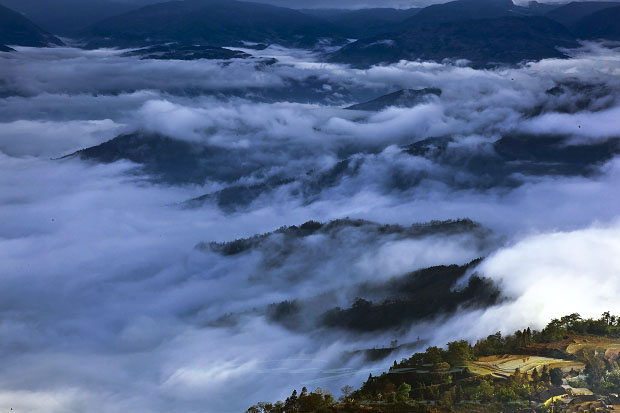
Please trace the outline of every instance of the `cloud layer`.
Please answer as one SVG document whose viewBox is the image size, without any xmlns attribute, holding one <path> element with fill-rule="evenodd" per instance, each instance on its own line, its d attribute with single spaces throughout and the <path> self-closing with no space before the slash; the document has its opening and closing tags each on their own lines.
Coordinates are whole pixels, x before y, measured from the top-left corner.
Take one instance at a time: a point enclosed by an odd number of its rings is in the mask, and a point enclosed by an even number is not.
<svg viewBox="0 0 620 413">
<path fill-rule="evenodd" d="M 387 345 L 393 340 L 442 344 L 456 337 L 475 339 L 499 330 L 542 326 L 549 318 L 576 311 L 591 317 L 605 310 L 618 311 L 618 214 L 620 161 L 611 154 L 571 174 L 551 163 L 518 158 L 506 179 L 481 173 L 477 163 L 495 158 L 498 139 L 511 135 L 543 140 L 560 135 L 562 145 L 596 145 L 619 138 L 620 53 L 597 44 L 586 44 L 568 60 L 547 60 L 514 68 L 475 71 L 462 63 L 407 62 L 361 70 L 320 62 L 320 56 L 273 47 L 255 54 L 276 57 L 280 62 L 267 67 L 252 61 L 141 61 L 111 50 L 27 49 L 0 58 L 0 315 L 1 403 L 17 411 L 64 412 L 70 411 L 237 412 L 260 400 L 281 398 L 302 385 L 327 387 L 336 393 L 342 384 L 357 384 L 386 363 L 371 363 L 350 352 Z M 290 329 L 269 319 L 268 305 L 288 300 L 315 304 L 317 314 L 336 305 L 350 307 L 362 282 L 380 282 L 432 265 L 464 264 L 480 256 L 487 257 L 475 270 L 498 283 L 507 301 L 494 307 L 444 315 L 397 330 L 365 334 L 326 328 L 301 318 L 302 329 Z M 202 180 L 169 184 L 144 174 L 127 159 L 104 164 L 77 158 L 53 159 L 137 130 L 145 134 L 162 134 L 206 153 L 217 166 L 229 162 L 238 173 L 232 180 L 215 171 Z M 227 257 L 195 246 L 202 242 L 226 242 L 313 220 L 324 222 L 347 217 L 407 226 L 419 222 L 470 217 L 489 230 L 483 237 L 466 233 L 398 238 L 354 227 L 333 235 L 318 234 L 290 245 L 277 236 L 258 249 Z M 349 111 L 341 108 L 403 88 L 439 87 L 444 93 L 412 108 L 392 107 L 380 112 Z M 261 187 L 253 198 L 228 210 L 209 200 L 189 209 L 184 201 L 220 191 Z M 391 357 L 405 356 L 412 348 L 397 350 Z M 279 180 L 267 190 L 259 185 Z"/>
</svg>

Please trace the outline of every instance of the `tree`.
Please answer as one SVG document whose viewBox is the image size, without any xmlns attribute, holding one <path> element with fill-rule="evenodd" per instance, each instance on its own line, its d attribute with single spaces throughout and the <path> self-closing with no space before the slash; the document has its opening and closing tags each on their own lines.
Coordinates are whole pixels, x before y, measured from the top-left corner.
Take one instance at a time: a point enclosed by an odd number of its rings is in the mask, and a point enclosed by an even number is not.
<svg viewBox="0 0 620 413">
<path fill-rule="evenodd" d="M 453 406 L 454 402 L 454 398 L 453 389 L 449 389 L 451 390 L 446 391 L 441 395 L 440 402 L 441 406 L 447 409 L 451 409 Z"/>
<path fill-rule="evenodd" d="M 463 389 L 461 385 L 457 385 L 455 389 L 455 402 L 458 403 L 462 402 L 464 398 L 464 396 Z"/>
<path fill-rule="evenodd" d="M 425 363 L 430 364 L 437 364 L 443 362 L 443 360 L 444 350 L 435 346 L 432 346 L 427 348 L 424 356 L 425 362 Z"/>
<path fill-rule="evenodd" d="M 408 384 L 404 382 L 397 388 L 396 395 L 397 402 L 398 401 L 404 402 L 409 400 L 412 387 Z"/>
<path fill-rule="evenodd" d="M 341 400 L 347 400 L 350 396 L 353 391 L 354 390 L 352 386 L 348 385 L 346 385 L 342 387 L 341 390 L 342 395 Z"/>
<path fill-rule="evenodd" d="M 598 385 L 602 380 L 606 372 L 606 367 L 605 362 L 595 355 L 590 355 L 586 362 L 585 372 L 587 375 L 587 379 L 589 384 L 594 385 Z"/>
<path fill-rule="evenodd" d="M 486 402 L 491 400 L 493 396 L 494 390 L 491 384 L 486 380 L 482 380 L 478 386 L 476 394 L 479 399 Z"/>
<path fill-rule="evenodd" d="M 293 411 L 297 409 L 298 407 L 298 400 L 297 391 L 295 390 L 294 389 L 290 397 L 288 397 L 285 401 L 284 409 L 287 411 Z"/>
<path fill-rule="evenodd" d="M 469 343 L 465 340 L 461 340 L 448 343 L 448 348 L 443 357 L 445 361 L 449 363 L 452 367 L 457 366 L 463 366 L 467 364 L 467 362 L 473 359 L 472 349 Z"/>
<path fill-rule="evenodd" d="M 553 368 L 550 372 L 550 380 L 553 385 L 557 386 L 561 386 L 563 382 L 563 374 L 561 369 L 557 368 Z"/>
</svg>

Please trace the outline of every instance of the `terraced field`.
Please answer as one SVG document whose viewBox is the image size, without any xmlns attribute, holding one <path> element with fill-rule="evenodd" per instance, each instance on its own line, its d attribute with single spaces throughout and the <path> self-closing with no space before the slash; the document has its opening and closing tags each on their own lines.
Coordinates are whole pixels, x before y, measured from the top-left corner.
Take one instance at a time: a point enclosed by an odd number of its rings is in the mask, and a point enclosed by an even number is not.
<svg viewBox="0 0 620 413">
<path fill-rule="evenodd" d="M 580 350 L 593 350 L 605 353 L 605 357 L 609 359 L 616 359 L 620 353 L 620 340 L 616 339 L 603 338 L 599 337 L 582 337 L 578 338 L 573 338 L 572 343 L 568 344 L 565 350 L 568 354 L 575 354 Z"/>
<path fill-rule="evenodd" d="M 581 370 L 585 368 L 585 364 L 581 362 L 543 357 L 536 356 L 514 355 L 504 355 L 500 356 L 492 356 L 480 358 L 479 360 L 469 362 L 467 366 L 470 371 L 475 374 L 489 376 L 496 378 L 506 378 L 512 375 L 517 368 L 523 373 L 531 373 L 535 368 L 540 372 L 546 364 L 549 368 L 560 368 L 566 371 L 570 371 L 570 369 Z"/>
</svg>

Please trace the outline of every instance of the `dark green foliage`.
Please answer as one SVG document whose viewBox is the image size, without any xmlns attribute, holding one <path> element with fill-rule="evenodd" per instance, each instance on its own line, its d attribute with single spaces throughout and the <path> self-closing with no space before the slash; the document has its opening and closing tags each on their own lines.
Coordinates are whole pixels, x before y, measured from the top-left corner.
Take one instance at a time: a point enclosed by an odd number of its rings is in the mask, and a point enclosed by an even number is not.
<svg viewBox="0 0 620 413">
<path fill-rule="evenodd" d="M 552 368 L 554 369 L 551 369 L 549 374 L 551 383 L 555 386 L 561 386 L 563 382 L 563 374 L 561 369 L 557 368 Z"/>
<path fill-rule="evenodd" d="M 464 366 L 466 365 L 466 363 L 474 358 L 473 350 L 470 344 L 467 341 L 462 340 L 458 341 L 451 342 L 447 344 L 447 350 L 443 358 L 448 363 L 453 367 Z"/>
<path fill-rule="evenodd" d="M 249 409 L 249 413 L 342 412 L 348 413 L 435 412 L 490 412 L 509 411 L 528 406 L 530 400 L 547 400 L 550 396 L 567 393 L 560 387 L 564 374 L 560 368 L 549 369 L 545 364 L 540 372 L 534 370 L 529 377 L 518 370 L 505 379 L 495 379 L 471 375 L 467 369 L 453 368 L 475 357 L 472 352 L 499 355 L 516 350 L 526 350 L 535 338 L 541 337 L 542 332 L 531 331 L 530 328 L 505 336 L 498 332 L 484 340 L 480 340 L 473 349 L 466 341 L 450 342 L 446 348 L 428 347 L 424 353 L 415 353 L 409 358 L 393 364 L 389 371 L 378 376 L 369 375 L 368 379 L 359 390 L 351 392 L 351 386 L 345 386 L 341 403 L 337 404 L 320 389 L 309 395 L 305 387 L 298 397 L 296 391 L 283 403 L 269 404 L 261 403 Z M 616 361 L 606 357 L 604 352 L 581 349 L 575 356 L 586 364 L 587 383 L 577 383 L 603 395 L 620 391 L 620 367 Z M 551 321 L 544 331 L 564 330 L 569 331 L 587 329 L 591 325 L 606 324 L 608 328 L 607 334 L 613 334 L 619 319 L 607 312 L 598 320 L 584 320 L 576 313 Z M 576 372 L 571 372 L 568 376 L 573 377 Z"/>
<path fill-rule="evenodd" d="M 552 320 L 544 329 L 535 335 L 535 340 L 539 342 L 551 342 L 560 340 L 571 334 L 575 334 L 579 335 L 588 334 L 602 336 L 620 337 L 620 319 L 606 311 L 599 319 L 582 319 L 580 315 L 576 313 L 557 319 Z"/>
<path fill-rule="evenodd" d="M 327 235 L 334 234 L 343 229 L 352 227 L 357 228 L 364 228 L 367 234 L 373 233 L 386 236 L 393 235 L 403 239 L 420 237 L 441 234 L 445 235 L 478 231 L 485 231 L 480 225 L 468 219 L 440 221 L 432 221 L 428 223 L 414 224 L 408 227 L 397 225 L 383 225 L 364 220 L 356 220 L 347 218 L 324 223 L 309 221 L 299 226 L 282 227 L 275 231 L 229 242 L 219 243 L 200 244 L 198 248 L 206 248 L 225 256 L 237 255 L 259 247 L 274 235 L 284 235 L 286 239 L 285 245 L 295 240 L 319 233 Z"/>
<path fill-rule="evenodd" d="M 298 321 L 298 317 L 301 311 L 301 308 L 295 300 L 291 301 L 286 301 L 276 304 L 269 305 L 267 309 L 267 316 L 270 321 L 284 325 L 289 328 L 294 329 Z"/>
<path fill-rule="evenodd" d="M 393 292 L 390 298 L 380 303 L 374 303 L 362 298 L 357 298 L 349 309 L 335 308 L 326 312 L 321 323 L 329 327 L 337 327 L 360 331 L 373 331 L 388 328 L 398 327 L 402 324 L 435 316 L 441 313 L 453 313 L 459 306 L 472 307 L 484 307 L 495 304 L 499 300 L 500 294 L 496 286 L 489 280 L 473 275 L 466 286 L 458 291 L 453 289 L 455 284 L 465 273 L 469 269 L 476 265 L 480 261 L 476 260 L 464 266 L 437 266 L 418 271 L 394 280 L 385 287 Z"/>
<path fill-rule="evenodd" d="M 304 387 L 298 396 L 295 389 L 289 398 L 283 403 L 280 401 L 273 404 L 269 403 L 260 403 L 247 409 L 247 413 L 334 413 L 337 411 L 334 407 L 335 400 L 332 395 L 318 387 L 315 391 L 308 393 L 307 389 Z"/>
</svg>

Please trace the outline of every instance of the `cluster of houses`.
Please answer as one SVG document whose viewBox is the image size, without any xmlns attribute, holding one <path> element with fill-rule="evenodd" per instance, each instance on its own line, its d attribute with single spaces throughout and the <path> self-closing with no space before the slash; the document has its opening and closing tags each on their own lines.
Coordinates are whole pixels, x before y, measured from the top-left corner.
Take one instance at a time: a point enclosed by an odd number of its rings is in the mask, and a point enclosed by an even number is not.
<svg viewBox="0 0 620 413">
<path fill-rule="evenodd" d="M 616 412 L 620 412 L 620 397 L 615 394 L 608 396 L 600 396 L 593 393 L 588 389 L 576 389 L 566 385 L 561 387 L 554 387 L 537 394 L 533 402 L 538 406 L 548 406 L 552 412 L 557 413 Z M 537 410 L 533 408 L 519 409 L 514 413 L 536 413 Z"/>
</svg>

